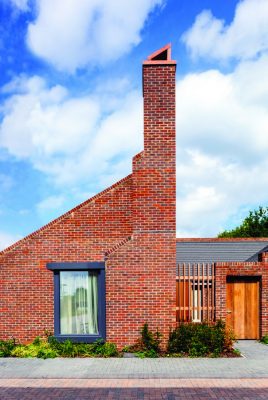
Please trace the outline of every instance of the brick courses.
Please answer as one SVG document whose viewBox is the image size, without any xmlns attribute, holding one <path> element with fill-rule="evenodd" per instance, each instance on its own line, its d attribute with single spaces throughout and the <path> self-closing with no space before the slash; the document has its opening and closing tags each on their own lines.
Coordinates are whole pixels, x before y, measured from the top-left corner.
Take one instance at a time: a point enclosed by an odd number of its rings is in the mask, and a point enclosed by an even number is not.
<svg viewBox="0 0 268 400">
<path fill-rule="evenodd" d="M 227 276 L 256 276 L 261 279 L 260 302 L 260 335 L 262 336 L 268 333 L 268 253 L 262 253 L 262 260 L 259 262 L 234 262 L 216 263 L 216 318 L 226 320 L 226 294 L 227 286 L 226 282 Z"/>
<path fill-rule="evenodd" d="M 54 319 L 54 301 L 53 272 L 46 269 L 47 262 L 75 262 L 106 261 L 106 319 L 107 339 L 114 342 L 120 347 L 133 343 L 138 336 L 140 328 L 147 321 L 151 329 L 159 329 L 166 340 L 170 328 L 174 327 L 176 322 L 176 257 L 175 218 L 176 214 L 175 137 L 175 84 L 176 62 L 171 60 L 170 45 L 149 57 L 143 64 L 144 126 L 144 150 L 132 158 L 132 174 L 123 179 L 0 253 L 0 338 L 6 339 L 12 336 L 26 343 L 47 330 L 53 333 Z M 261 324 L 262 334 L 268 333 L 268 257 L 265 253 L 261 262 L 255 263 L 216 263 L 216 317 L 226 319 L 226 276 L 231 275 L 260 275 L 262 280 L 261 309 Z M 227 239 L 177 239 L 181 241 L 221 241 Z M 166 53 L 166 59 L 162 60 L 157 55 Z"/>
<path fill-rule="evenodd" d="M 133 158 L 133 173 L 119 182 L 23 239 L 0 253 L 0 280 L 1 284 L 0 307 L 0 336 L 5 339 L 12 336 L 26 343 L 46 330 L 53 332 L 54 320 L 53 309 L 53 272 L 46 269 L 47 262 L 61 262 L 106 261 L 107 338 L 120 346 L 131 344 L 137 336 L 143 323 L 148 322 L 153 329 L 159 328 L 167 338 L 168 331 L 175 323 L 175 280 L 176 276 L 175 201 L 175 79 L 176 63 L 170 59 L 170 48 L 168 45 L 168 59 L 155 61 L 150 59 L 143 66 L 144 118 L 144 151 Z"/>
</svg>

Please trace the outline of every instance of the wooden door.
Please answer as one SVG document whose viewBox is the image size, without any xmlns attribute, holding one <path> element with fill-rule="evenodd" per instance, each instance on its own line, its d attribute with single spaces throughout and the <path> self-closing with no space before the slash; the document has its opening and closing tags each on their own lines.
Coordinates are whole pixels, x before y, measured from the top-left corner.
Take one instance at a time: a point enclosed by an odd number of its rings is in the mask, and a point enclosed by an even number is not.
<svg viewBox="0 0 268 400">
<path fill-rule="evenodd" d="M 226 323 L 234 332 L 237 339 L 259 339 L 259 323 L 260 315 L 259 292 L 259 281 L 252 277 L 231 277 L 227 282 L 227 301 L 226 305 L 227 309 L 227 314 Z"/>
</svg>

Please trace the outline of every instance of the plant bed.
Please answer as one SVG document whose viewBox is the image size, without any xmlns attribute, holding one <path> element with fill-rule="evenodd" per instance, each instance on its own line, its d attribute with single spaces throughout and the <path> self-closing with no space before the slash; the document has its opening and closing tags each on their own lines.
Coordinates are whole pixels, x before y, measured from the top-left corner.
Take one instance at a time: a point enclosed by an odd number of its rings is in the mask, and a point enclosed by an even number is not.
<svg viewBox="0 0 268 400">
<path fill-rule="evenodd" d="M 98 341 L 92 344 L 78 343 L 74 343 L 69 340 L 62 342 L 57 341 L 54 337 L 51 337 L 44 339 L 37 337 L 32 343 L 24 345 L 16 342 L 16 340 L 0 341 L 0 357 L 34 358 L 34 357 L 46 359 L 49 358 L 63 357 L 68 358 L 83 357 L 81 358 L 90 357 L 99 357 L 103 358 L 120 356 L 120 355 L 115 344 L 108 342 Z"/>
<path fill-rule="evenodd" d="M 231 332 L 226 329 L 224 322 L 218 320 L 215 324 L 201 323 L 185 323 L 181 324 L 175 329 L 170 332 L 167 349 L 165 351 L 161 346 L 161 333 L 157 330 L 153 332 L 149 330 L 148 324 L 145 324 L 140 331 L 140 338 L 133 345 L 124 347 L 120 353 L 115 344 L 110 342 L 98 341 L 90 344 L 82 343 L 74 343 L 69 340 L 62 342 L 57 341 L 53 336 L 48 336 L 44 339 L 37 337 L 32 343 L 24 345 L 12 340 L 0 341 L 0 357 L 34 358 L 34 357 L 46 359 L 59 357 L 72 358 L 79 357 L 83 358 L 88 357 L 99 357 L 103 358 L 114 357 L 121 357 L 130 358 L 134 357 L 145 358 L 170 357 L 182 358 L 183 357 L 237 357 L 241 356 L 239 351 L 233 348 L 235 340 Z"/>
</svg>

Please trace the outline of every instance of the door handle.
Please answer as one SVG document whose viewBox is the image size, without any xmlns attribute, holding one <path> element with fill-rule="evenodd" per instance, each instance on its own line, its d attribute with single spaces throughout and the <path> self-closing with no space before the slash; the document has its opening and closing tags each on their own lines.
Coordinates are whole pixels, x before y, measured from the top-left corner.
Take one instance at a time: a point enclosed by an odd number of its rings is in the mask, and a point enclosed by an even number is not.
<svg viewBox="0 0 268 400">
<path fill-rule="evenodd" d="M 230 310 L 226 310 L 227 315 L 228 314 L 231 314 L 233 312 Z"/>
</svg>

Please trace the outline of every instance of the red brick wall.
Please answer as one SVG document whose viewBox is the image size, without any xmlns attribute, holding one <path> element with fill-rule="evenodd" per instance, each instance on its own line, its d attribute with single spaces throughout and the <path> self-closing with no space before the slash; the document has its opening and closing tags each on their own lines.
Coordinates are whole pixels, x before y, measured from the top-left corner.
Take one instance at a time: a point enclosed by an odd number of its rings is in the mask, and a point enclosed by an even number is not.
<svg viewBox="0 0 268 400">
<path fill-rule="evenodd" d="M 260 331 L 261 336 L 268 333 L 268 253 L 263 253 L 263 258 L 261 262 L 240 262 L 216 263 L 216 318 L 226 320 L 226 290 L 227 286 L 226 282 L 227 276 L 259 276 L 261 280 L 261 286 L 260 305 L 261 313 L 260 311 L 261 318 L 260 325 L 261 333 Z"/>
<path fill-rule="evenodd" d="M 176 303 L 176 274 L 175 193 L 176 189 L 175 174 L 175 74 L 176 66 L 167 64 L 160 65 L 152 63 L 143 66 L 144 120 L 144 152 L 133 159 L 133 234 L 132 239 L 128 244 L 109 256 L 107 264 L 107 317 L 108 339 L 115 342 L 119 339 L 120 344 L 130 344 L 135 340 L 142 325 L 147 321 L 152 329 L 160 329 L 166 340 L 170 327 L 175 327 L 176 315 L 175 309 Z"/>
<path fill-rule="evenodd" d="M 0 298 L 0 338 L 7 338 L 12 336 L 23 341 L 29 341 L 38 335 L 42 335 L 45 329 L 53 331 L 54 324 L 53 305 L 53 272 L 46 269 L 46 262 L 60 262 L 99 261 L 103 260 L 105 251 L 132 234 L 131 206 L 132 190 L 132 177 L 129 176 L 107 190 L 36 232 L 0 254 L 0 281 L 1 285 Z"/>
<path fill-rule="evenodd" d="M 152 62 L 145 63 L 143 70 L 144 98 L 144 129 L 145 145 L 144 152 L 133 158 L 133 174 L 14 245 L 0 254 L 0 281 L 1 285 L 0 302 L 0 337 L 7 338 L 12 335 L 22 341 L 29 341 L 38 335 L 42 335 L 45 329 L 53 332 L 53 273 L 45 268 L 47 262 L 59 262 L 100 261 L 106 258 L 107 334 L 107 339 L 115 342 L 120 346 L 133 343 L 143 323 L 148 322 L 153 329 L 159 328 L 164 334 L 166 339 L 170 327 L 175 325 L 176 244 L 175 233 L 175 73 L 176 63 L 166 61 Z"/>
</svg>

